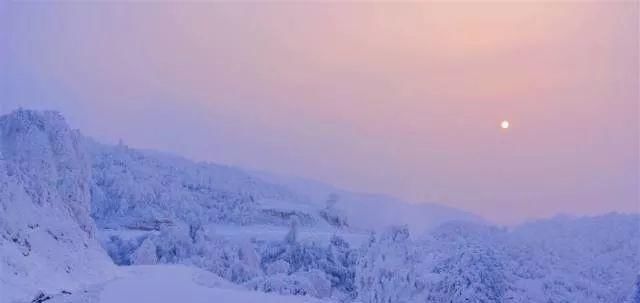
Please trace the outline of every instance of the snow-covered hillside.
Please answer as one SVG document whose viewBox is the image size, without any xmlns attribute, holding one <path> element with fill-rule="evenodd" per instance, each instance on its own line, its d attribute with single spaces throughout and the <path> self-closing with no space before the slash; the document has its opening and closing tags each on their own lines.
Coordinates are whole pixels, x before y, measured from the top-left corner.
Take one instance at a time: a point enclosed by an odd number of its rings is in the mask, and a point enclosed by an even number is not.
<svg viewBox="0 0 640 303">
<path fill-rule="evenodd" d="M 467 302 L 637 302 L 639 297 L 640 216 L 615 214 L 589 218 L 558 218 L 530 223 L 510 229 L 490 226 L 471 214 L 442 206 L 409 204 L 381 195 L 351 193 L 319 182 L 277 176 L 208 163 L 199 163 L 161 153 L 101 144 L 69 128 L 59 113 L 19 110 L 0 118 L 0 302 L 138 302 L 152 299 L 156 302 L 207 302 L 213 299 L 229 302 Z"/>
<path fill-rule="evenodd" d="M 90 215 L 90 162 L 81 146 L 83 138 L 76 132 L 69 129 L 60 115 L 52 112 L 40 113 L 25 111 L 17 111 L 11 115 L 0 117 L 0 298 L 2 302 L 33 295 L 39 290 L 56 293 L 108 278 L 113 265 L 95 237 L 95 226 Z"/>
<path fill-rule="evenodd" d="M 303 229 L 307 227 L 330 229 L 349 227 L 350 230 L 373 230 L 399 224 L 406 224 L 420 231 L 450 220 L 481 221 L 478 217 L 462 211 L 434 204 L 409 204 L 394 198 L 381 195 L 353 193 L 318 182 L 294 178 L 287 178 L 265 173 L 247 172 L 236 168 L 208 163 L 197 163 L 181 158 L 154 152 L 133 149 L 124 145 L 108 146 L 86 139 L 92 159 L 93 169 L 92 198 L 93 216 L 100 227 L 109 228 L 127 226 L 131 229 L 158 229 L 160 225 L 167 225 L 179 221 L 192 223 L 248 226 L 253 225 L 288 226 L 292 218 L 296 219 Z"/>
<path fill-rule="evenodd" d="M 449 221 L 462 221 L 483 222 L 481 218 L 470 213 L 453 208 L 431 203 L 408 203 L 387 195 L 366 193 L 357 193 L 345 190 L 320 182 L 303 178 L 278 175 L 266 172 L 252 172 L 252 174 L 262 179 L 278 184 L 286 184 L 288 188 L 303 196 L 314 205 L 323 205 L 327 203 L 328 197 L 333 197 L 336 206 L 349 220 L 350 224 L 366 229 L 379 231 L 385 228 L 395 225 L 406 225 L 414 232 L 420 234 L 442 223 Z"/>
</svg>

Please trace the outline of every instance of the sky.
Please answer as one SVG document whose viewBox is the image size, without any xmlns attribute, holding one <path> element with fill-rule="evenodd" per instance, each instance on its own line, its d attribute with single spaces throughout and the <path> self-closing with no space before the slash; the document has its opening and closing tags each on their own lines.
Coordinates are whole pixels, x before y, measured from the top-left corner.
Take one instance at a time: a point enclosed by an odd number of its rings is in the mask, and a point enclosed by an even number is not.
<svg viewBox="0 0 640 303">
<path fill-rule="evenodd" d="M 509 224 L 560 214 L 592 215 L 615 211 L 636 213 L 639 209 L 639 10 L 637 2 L 539 2 L 307 3 L 153 3 L 0 2 L 0 114 L 19 107 L 60 110 L 75 129 L 106 143 L 122 141 L 133 147 L 159 149 L 191 158 L 319 180 L 353 191 L 387 193 L 414 203 L 433 202 L 467 210 L 499 223 Z M 510 129 L 499 128 L 502 120 L 510 120 Z"/>
</svg>

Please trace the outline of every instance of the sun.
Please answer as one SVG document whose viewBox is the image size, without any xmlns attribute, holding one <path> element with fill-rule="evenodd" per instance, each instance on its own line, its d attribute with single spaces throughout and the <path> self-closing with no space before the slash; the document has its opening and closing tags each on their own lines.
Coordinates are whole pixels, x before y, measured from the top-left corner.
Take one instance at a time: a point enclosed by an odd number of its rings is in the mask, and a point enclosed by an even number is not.
<svg viewBox="0 0 640 303">
<path fill-rule="evenodd" d="M 501 128 L 504 129 L 508 129 L 510 126 L 510 122 L 507 120 L 503 120 L 500 125 Z"/>
</svg>

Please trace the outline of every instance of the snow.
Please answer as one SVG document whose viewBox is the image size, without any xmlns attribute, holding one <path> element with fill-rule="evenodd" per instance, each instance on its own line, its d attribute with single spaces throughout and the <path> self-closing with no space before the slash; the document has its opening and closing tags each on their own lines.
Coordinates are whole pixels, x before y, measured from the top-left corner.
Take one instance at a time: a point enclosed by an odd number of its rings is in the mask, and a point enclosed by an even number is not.
<svg viewBox="0 0 640 303">
<path fill-rule="evenodd" d="M 108 278 L 114 267 L 95 237 L 95 226 L 89 214 L 89 165 L 81 147 L 81 139 L 78 133 L 69 129 L 60 115 L 52 112 L 38 113 L 27 111 L 17 111 L 13 115 L 0 117 L 0 292 L 0 303 L 33 295 L 39 290 L 54 292 L 70 287 L 75 287 Z"/>
<path fill-rule="evenodd" d="M 359 259 L 356 271 L 359 298 L 365 302 L 565 302 L 624 302 L 630 298 L 640 267 L 640 216 L 634 215 L 610 214 L 591 218 L 559 218 L 522 225 L 511 230 L 470 223 L 449 223 L 441 226 L 420 239 L 412 240 L 408 235 L 408 229 L 397 228 L 372 237 Z"/>
<path fill-rule="evenodd" d="M 135 266 L 123 267 L 117 278 L 83 289 L 73 290 L 68 294 L 58 294 L 46 302 L 55 303 L 83 303 L 87 302 L 98 303 L 135 303 L 144 302 L 167 303 L 183 302 L 196 303 L 222 302 L 271 303 L 311 303 L 319 301 L 309 297 L 299 296 L 286 296 L 249 291 L 227 282 L 208 272 L 192 267 L 169 265 L 162 266 Z"/>
<path fill-rule="evenodd" d="M 259 303 L 280 302 L 284 303 L 289 302 L 317 302 L 311 298 L 295 296 L 284 296 L 248 291 L 234 287 L 227 283 L 219 281 L 213 285 L 207 285 L 204 281 L 211 282 L 212 277 L 210 273 L 192 268 L 181 266 L 133 266 L 127 275 L 106 284 L 100 295 L 99 303 L 154 302 L 158 303 L 173 302 L 209 303 L 213 299 L 218 302 L 254 302 Z"/>
</svg>

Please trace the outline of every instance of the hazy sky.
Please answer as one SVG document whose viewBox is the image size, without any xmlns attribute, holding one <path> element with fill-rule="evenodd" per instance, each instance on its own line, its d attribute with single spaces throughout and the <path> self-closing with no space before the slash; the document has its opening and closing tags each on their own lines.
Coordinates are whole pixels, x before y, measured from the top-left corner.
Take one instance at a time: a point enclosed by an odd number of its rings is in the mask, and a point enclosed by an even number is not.
<svg viewBox="0 0 640 303">
<path fill-rule="evenodd" d="M 503 224 L 560 213 L 585 214 L 638 211 L 639 139 L 638 98 L 639 74 L 638 7 L 637 3 L 511 3 L 334 4 L 92 3 L 0 3 L 1 113 L 19 106 L 61 110 L 73 126 L 104 142 L 117 142 L 121 137 L 129 146 L 165 150 L 196 159 L 313 178 L 356 191 L 388 193 L 415 202 L 437 202 L 471 211 Z M 498 126 L 503 119 L 510 119 L 512 127 L 505 131 Z"/>
</svg>

